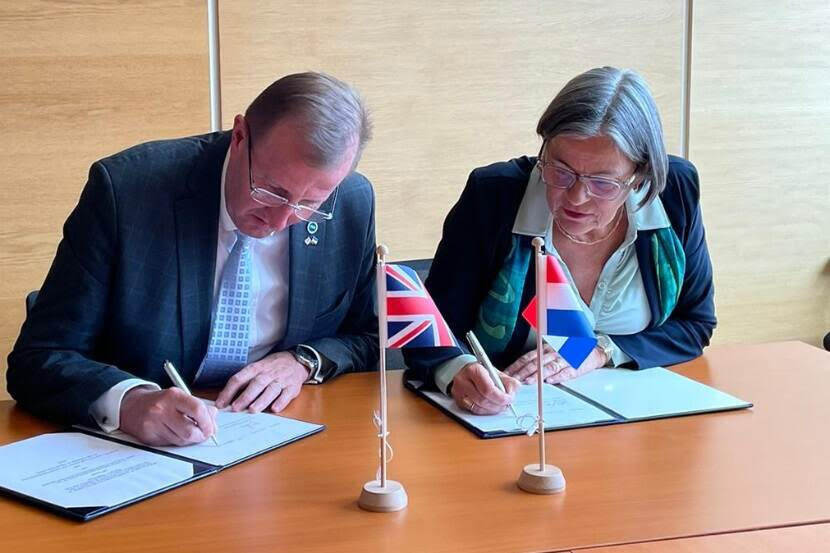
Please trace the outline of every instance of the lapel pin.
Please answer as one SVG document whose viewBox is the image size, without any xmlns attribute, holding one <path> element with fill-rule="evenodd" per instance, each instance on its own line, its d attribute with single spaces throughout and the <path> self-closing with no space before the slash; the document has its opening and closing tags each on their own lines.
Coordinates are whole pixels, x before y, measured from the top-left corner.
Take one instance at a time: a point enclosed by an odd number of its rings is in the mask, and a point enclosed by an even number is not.
<svg viewBox="0 0 830 553">
<path fill-rule="evenodd" d="M 318 243 L 318 238 L 313 236 L 308 236 L 304 241 L 305 245 L 308 246 L 316 246 Z"/>
<path fill-rule="evenodd" d="M 319 226 L 317 222 L 313 221 L 311 221 L 307 223 L 307 232 L 311 235 L 315 235 L 318 230 Z"/>
</svg>

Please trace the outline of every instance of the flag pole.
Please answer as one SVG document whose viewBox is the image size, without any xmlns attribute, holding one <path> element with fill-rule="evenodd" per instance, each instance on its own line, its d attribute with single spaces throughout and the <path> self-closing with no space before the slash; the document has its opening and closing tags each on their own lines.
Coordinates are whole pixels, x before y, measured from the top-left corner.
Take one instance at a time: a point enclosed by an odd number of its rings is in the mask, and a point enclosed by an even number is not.
<svg viewBox="0 0 830 553">
<path fill-rule="evenodd" d="M 388 420 L 386 366 L 386 349 L 388 338 L 386 284 L 386 258 L 388 254 L 388 248 L 382 244 L 377 247 L 376 283 L 378 315 L 379 361 L 378 367 L 380 384 L 379 451 L 380 462 L 379 479 L 369 481 L 364 485 L 358 500 L 359 506 L 366 510 L 376 512 L 391 512 L 403 509 L 408 504 L 408 497 L 402 485 L 398 482 L 387 479 L 388 445 Z"/>
<path fill-rule="evenodd" d="M 536 291 L 536 331 L 537 361 L 537 425 L 539 456 L 539 462 L 526 465 L 521 473 L 517 482 L 518 487 L 526 492 L 538 494 L 551 494 L 560 492 L 565 489 L 565 480 L 561 470 L 556 466 L 546 464 L 545 453 L 545 430 L 543 412 L 543 390 L 544 380 L 543 369 L 544 347 L 544 336 L 547 332 L 547 303 L 546 299 L 547 283 L 547 258 L 543 251 L 544 239 L 540 237 L 535 237 L 532 242 L 535 251 Z"/>
<path fill-rule="evenodd" d="M 376 268 L 376 279 L 378 307 L 379 362 L 380 392 L 380 430 L 379 434 L 380 440 L 380 488 L 386 488 L 387 472 L 387 398 L 386 367 L 386 346 L 388 339 L 387 311 L 386 298 L 386 282 L 385 278 L 386 266 L 385 258 L 388 254 L 388 248 L 382 244 L 377 247 L 378 262 Z"/>
<path fill-rule="evenodd" d="M 537 426 L 539 453 L 539 471 L 544 471 L 546 463 L 545 456 L 545 430 L 543 409 L 544 359 L 544 337 L 547 333 L 547 270 L 545 255 L 542 250 L 544 243 L 543 238 L 537 237 L 533 241 L 535 252 L 536 282 L 536 311 L 537 329 L 536 333 L 537 363 Z"/>
</svg>

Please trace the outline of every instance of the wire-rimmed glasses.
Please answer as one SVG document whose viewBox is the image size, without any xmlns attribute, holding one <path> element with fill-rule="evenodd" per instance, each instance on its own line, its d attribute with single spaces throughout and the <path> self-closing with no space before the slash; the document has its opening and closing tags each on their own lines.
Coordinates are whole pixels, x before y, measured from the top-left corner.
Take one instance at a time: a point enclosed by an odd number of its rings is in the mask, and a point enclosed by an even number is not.
<svg viewBox="0 0 830 553">
<path fill-rule="evenodd" d="M 258 203 L 270 207 L 281 207 L 286 206 L 292 209 L 297 217 L 303 221 L 312 222 L 316 222 L 327 221 L 333 219 L 333 214 L 336 203 L 339 184 L 335 189 L 331 204 L 331 212 L 325 212 L 316 209 L 320 205 L 306 205 L 302 203 L 291 203 L 287 198 L 269 190 L 254 185 L 252 169 L 252 158 L 251 154 L 252 146 L 251 134 L 249 131 L 248 142 L 248 161 L 250 194 L 252 199 Z"/>
<path fill-rule="evenodd" d="M 585 185 L 588 193 L 592 197 L 602 200 L 611 201 L 617 199 L 623 191 L 632 185 L 637 176 L 636 172 L 623 182 L 611 178 L 579 174 L 559 162 L 549 162 L 542 159 L 545 144 L 543 146 L 537 162 L 543 182 L 547 185 L 556 188 L 568 190 L 580 179 Z"/>
</svg>

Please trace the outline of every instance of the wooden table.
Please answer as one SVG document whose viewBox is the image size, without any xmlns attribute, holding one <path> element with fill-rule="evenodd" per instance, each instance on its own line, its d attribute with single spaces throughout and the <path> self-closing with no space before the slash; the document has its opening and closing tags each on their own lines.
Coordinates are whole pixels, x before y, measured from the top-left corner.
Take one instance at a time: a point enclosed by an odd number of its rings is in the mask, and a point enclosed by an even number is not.
<svg viewBox="0 0 830 553">
<path fill-rule="evenodd" d="M 355 504 L 361 487 L 376 471 L 377 440 L 370 413 L 377 403 L 376 373 L 348 375 L 320 387 L 307 387 L 285 414 L 327 424 L 324 432 L 225 471 L 83 525 L 4 498 L 0 498 L 0 539 L 5 551 L 141 551 L 145 552 L 196 551 L 395 551 L 441 552 L 558 551 L 830 521 L 830 443 L 826 438 L 830 417 L 830 354 L 800 342 L 750 346 L 727 346 L 709 349 L 705 356 L 675 370 L 756 404 L 749 410 L 549 433 L 548 459 L 562 468 L 569 483 L 565 494 L 538 497 L 520 492 L 514 484 L 522 466 L 536 459 L 536 441 L 522 436 L 483 441 L 401 387 L 399 373 L 390 374 L 390 438 L 396 454 L 389 467 L 390 477 L 404 483 L 411 501 L 406 511 L 389 514 L 364 513 Z M 0 444 L 18 440 L 53 428 L 14 407 L 10 401 L 0 403 Z"/>
<path fill-rule="evenodd" d="M 789 527 L 679 539 L 580 550 L 580 553 L 771 553 L 786 552 L 809 553 L 827 553 L 830 549 L 830 524 L 813 524 L 811 525 Z"/>
</svg>

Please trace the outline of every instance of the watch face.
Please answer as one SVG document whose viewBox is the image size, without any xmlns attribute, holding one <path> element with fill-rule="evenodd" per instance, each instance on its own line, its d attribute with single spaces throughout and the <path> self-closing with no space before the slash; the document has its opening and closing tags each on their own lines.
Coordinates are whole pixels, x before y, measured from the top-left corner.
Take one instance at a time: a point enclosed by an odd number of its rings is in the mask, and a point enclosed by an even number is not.
<svg viewBox="0 0 830 553">
<path fill-rule="evenodd" d="M 318 369 L 318 362 L 316 358 L 308 353 L 302 348 L 298 348 L 295 353 L 295 355 L 298 359 L 298 361 L 310 369 L 311 373 L 312 372 Z"/>
<path fill-rule="evenodd" d="M 318 384 L 323 382 L 336 366 L 324 360 L 318 352 L 309 346 L 300 344 L 297 347 L 294 352 L 299 362 L 308 368 L 309 375 L 306 383 L 313 384 Z"/>
</svg>

